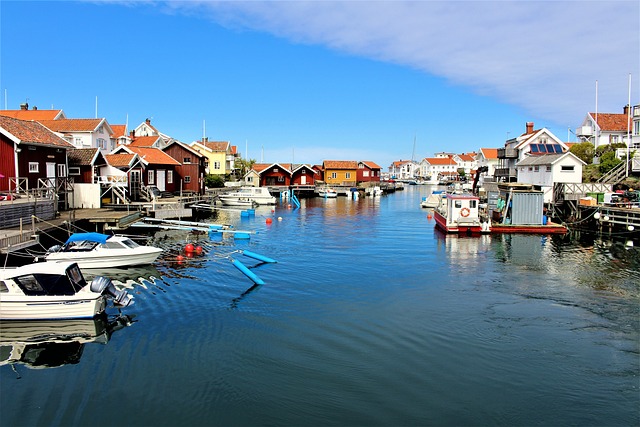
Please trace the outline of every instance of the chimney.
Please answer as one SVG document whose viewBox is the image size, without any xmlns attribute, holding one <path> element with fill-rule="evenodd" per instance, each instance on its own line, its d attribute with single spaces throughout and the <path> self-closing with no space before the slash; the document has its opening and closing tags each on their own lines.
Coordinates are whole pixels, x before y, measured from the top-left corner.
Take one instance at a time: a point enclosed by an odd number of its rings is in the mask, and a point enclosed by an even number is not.
<svg viewBox="0 0 640 427">
<path fill-rule="evenodd" d="M 202 140 L 202 142 L 208 142 L 208 137 L 203 137 Z"/>
<path fill-rule="evenodd" d="M 36 111 L 38 109 L 37 106 L 33 106 L 32 109 L 32 110 Z"/>
<path fill-rule="evenodd" d="M 150 125 L 151 121 L 148 117 L 146 120 L 145 119 L 146 124 Z"/>
<path fill-rule="evenodd" d="M 628 117 L 629 112 L 629 108 L 630 108 L 629 104 L 628 104 L 624 106 L 623 111 L 624 115 L 627 115 Z"/>
<path fill-rule="evenodd" d="M 532 122 L 527 122 L 526 125 L 526 134 L 531 134 L 533 133 L 534 123 Z"/>
<path fill-rule="evenodd" d="M 20 109 L 23 110 L 28 110 L 28 105 L 29 107 L 28 103 L 24 103 L 20 105 Z"/>
<path fill-rule="evenodd" d="M 130 138 L 133 139 L 135 138 L 135 132 L 136 131 L 132 130 L 130 132 Z"/>
</svg>

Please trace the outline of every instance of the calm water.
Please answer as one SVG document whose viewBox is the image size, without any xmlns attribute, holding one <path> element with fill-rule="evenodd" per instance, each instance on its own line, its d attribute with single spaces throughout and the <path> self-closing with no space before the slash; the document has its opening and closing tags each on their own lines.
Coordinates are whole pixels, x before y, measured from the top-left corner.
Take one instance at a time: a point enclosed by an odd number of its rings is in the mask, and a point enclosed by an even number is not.
<svg viewBox="0 0 640 427">
<path fill-rule="evenodd" d="M 4 426 L 31 425 L 154 425 L 347 426 L 480 425 L 592 425 L 627 426 L 640 424 L 640 252 L 585 239 L 515 235 L 460 238 L 440 235 L 419 203 L 429 188 L 418 186 L 377 199 L 305 199 L 300 210 L 260 208 L 254 218 L 241 218 L 238 212 L 221 212 L 214 221 L 233 223 L 239 229 L 256 231 L 251 240 L 213 239 L 180 231 L 158 232 L 150 243 L 166 248 L 166 256 L 154 267 L 112 271 L 110 275 L 136 296 L 135 305 L 124 309 L 119 319 L 111 308 L 104 342 L 34 345 L 22 363 L 0 365 L 0 424 Z M 203 246 L 204 254 L 180 264 L 174 258 L 188 241 Z M 238 258 L 267 283 L 256 288 L 229 260 Z M 233 252 L 244 248 L 278 260 L 278 264 L 264 264 Z M 3 341 L 16 331 L 2 325 Z M 3 342 L 3 359 L 10 348 Z"/>
</svg>

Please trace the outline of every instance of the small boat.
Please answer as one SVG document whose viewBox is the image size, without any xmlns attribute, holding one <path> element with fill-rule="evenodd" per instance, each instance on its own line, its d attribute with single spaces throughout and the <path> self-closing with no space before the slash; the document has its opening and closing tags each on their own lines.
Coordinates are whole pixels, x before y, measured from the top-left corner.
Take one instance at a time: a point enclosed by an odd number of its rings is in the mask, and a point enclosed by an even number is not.
<svg viewBox="0 0 640 427">
<path fill-rule="evenodd" d="M 440 205 L 434 210 L 434 217 L 437 227 L 447 233 L 470 234 L 480 234 L 489 233 L 491 230 L 490 222 L 479 217 L 479 198 L 474 196 L 452 194 L 448 194 L 444 197 L 442 197 Z"/>
<path fill-rule="evenodd" d="M 336 198 L 338 194 L 337 191 L 331 188 L 327 187 L 323 187 L 318 190 L 318 194 L 320 197 L 329 198 Z"/>
<path fill-rule="evenodd" d="M 246 186 L 244 187 L 240 187 L 237 191 L 221 194 L 218 197 L 223 204 L 227 206 L 233 206 L 228 203 L 241 203 L 246 200 L 252 201 L 260 205 L 276 205 L 276 199 L 269 191 L 267 187 L 258 187 Z M 232 204 L 234 206 L 238 206 L 238 204 Z M 246 206 L 246 202 L 245 204 L 242 206 Z"/>
<path fill-rule="evenodd" d="M 76 262 L 46 262 L 30 264 L 21 267 L 7 268 L 0 270 L 0 290 L 2 297 L 0 301 L 0 320 L 30 320 L 63 319 L 92 318 L 104 312 L 107 305 L 107 299 L 112 299 L 115 306 L 122 307 L 130 305 L 134 299 L 125 291 L 117 290 L 110 279 L 103 276 L 96 277 L 88 284 Z"/>
<path fill-rule="evenodd" d="M 366 195 L 372 197 L 378 197 L 382 195 L 383 193 L 381 187 L 377 186 L 372 186 L 374 187 L 370 187 L 365 190 Z"/>
<path fill-rule="evenodd" d="M 249 199 L 241 198 L 220 198 L 221 203 L 225 206 L 232 207 L 237 207 L 250 209 L 258 206 L 258 203 L 253 200 Z"/>
<path fill-rule="evenodd" d="M 435 208 L 439 206 L 441 202 L 443 192 L 439 190 L 435 190 L 437 191 L 433 191 L 428 197 L 422 199 L 421 206 L 423 208 Z"/>
<path fill-rule="evenodd" d="M 159 248 L 139 245 L 128 237 L 116 235 L 112 236 L 99 233 L 73 233 L 62 246 L 58 245 L 51 247 L 44 256 L 45 261 L 74 261 L 83 269 L 94 268 L 107 268 L 151 264 L 158 258 L 163 250 Z"/>
</svg>

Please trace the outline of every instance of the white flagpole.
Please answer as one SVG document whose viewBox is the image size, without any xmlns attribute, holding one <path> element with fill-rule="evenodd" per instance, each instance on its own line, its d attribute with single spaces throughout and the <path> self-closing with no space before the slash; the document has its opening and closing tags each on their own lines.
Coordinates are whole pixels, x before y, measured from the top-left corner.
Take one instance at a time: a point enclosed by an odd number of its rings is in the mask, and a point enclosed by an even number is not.
<svg viewBox="0 0 640 427">
<path fill-rule="evenodd" d="M 598 121 L 598 82 L 596 79 L 595 86 L 596 91 L 595 104 L 595 124 L 594 135 L 595 141 L 594 148 L 598 148 L 598 128 L 599 130 Z"/>
<path fill-rule="evenodd" d="M 630 137 L 630 131 L 631 109 L 631 73 L 629 73 L 628 84 L 628 97 L 627 120 L 627 155 L 625 169 L 627 178 L 629 175 L 629 161 L 631 140 Z"/>
</svg>

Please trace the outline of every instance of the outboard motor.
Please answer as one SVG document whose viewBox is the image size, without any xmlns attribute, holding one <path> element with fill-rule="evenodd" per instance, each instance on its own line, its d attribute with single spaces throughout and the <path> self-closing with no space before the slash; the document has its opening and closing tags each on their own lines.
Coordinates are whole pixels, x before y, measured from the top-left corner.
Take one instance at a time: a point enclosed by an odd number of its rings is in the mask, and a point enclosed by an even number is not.
<svg viewBox="0 0 640 427">
<path fill-rule="evenodd" d="M 122 290 L 117 290 L 115 286 L 110 279 L 103 276 L 98 276 L 93 279 L 90 287 L 91 291 L 105 295 L 113 300 L 115 305 L 122 307 L 125 307 L 133 303 L 133 299 L 126 291 Z"/>
<path fill-rule="evenodd" d="M 62 249 L 62 246 L 60 245 L 55 245 L 51 247 L 47 250 L 47 253 L 51 253 L 58 252 Z"/>
</svg>

